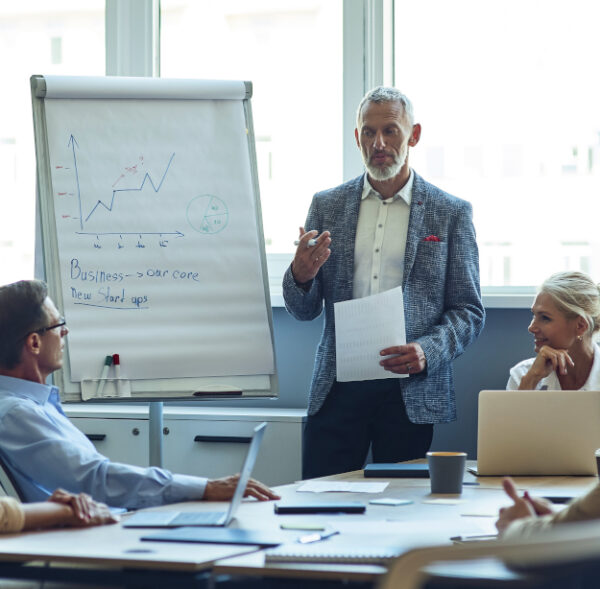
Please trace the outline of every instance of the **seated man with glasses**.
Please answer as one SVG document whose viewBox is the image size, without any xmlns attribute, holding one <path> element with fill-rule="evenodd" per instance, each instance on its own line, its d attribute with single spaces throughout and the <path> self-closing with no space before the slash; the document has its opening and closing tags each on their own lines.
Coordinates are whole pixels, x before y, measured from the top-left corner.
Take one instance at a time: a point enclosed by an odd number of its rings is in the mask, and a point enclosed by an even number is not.
<svg viewBox="0 0 600 589">
<path fill-rule="evenodd" d="M 205 478 L 176 474 L 157 467 L 144 468 L 113 462 L 99 453 L 85 435 L 73 425 L 63 412 L 57 387 L 45 384 L 48 376 L 62 366 L 64 342 L 68 329 L 52 300 L 48 296 L 46 283 L 35 280 L 27 280 L 0 287 L 0 456 L 13 475 L 26 501 L 45 501 L 55 488 L 63 488 L 72 493 L 86 493 L 110 506 L 134 509 L 189 500 L 226 500 L 232 497 L 237 481 L 237 476 L 211 480 Z M 263 500 L 280 498 L 264 485 L 251 479 L 245 494 Z"/>
</svg>

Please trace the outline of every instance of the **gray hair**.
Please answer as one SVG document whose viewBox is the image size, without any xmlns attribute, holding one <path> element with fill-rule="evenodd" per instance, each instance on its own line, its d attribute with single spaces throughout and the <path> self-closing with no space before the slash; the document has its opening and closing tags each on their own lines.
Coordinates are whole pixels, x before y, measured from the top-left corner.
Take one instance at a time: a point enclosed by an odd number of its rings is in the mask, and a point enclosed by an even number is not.
<svg viewBox="0 0 600 589">
<path fill-rule="evenodd" d="M 357 111 L 357 128 L 360 128 L 362 112 L 363 108 L 367 102 L 380 103 L 392 102 L 401 104 L 410 124 L 414 126 L 414 115 L 412 103 L 409 98 L 397 89 L 393 87 L 378 86 L 366 93 L 359 105 Z"/>
<path fill-rule="evenodd" d="M 25 280 L 0 287 L 0 369 L 13 369 L 20 361 L 24 343 L 27 335 L 45 326 L 48 320 L 46 310 L 42 307 L 48 294 L 47 286 L 44 282 L 37 280 Z"/>
<path fill-rule="evenodd" d="M 584 318 L 588 325 L 587 334 L 594 334 L 600 330 L 600 287 L 586 274 L 580 272 L 569 271 L 554 274 L 544 281 L 538 292 L 550 295 L 558 308 L 567 318 L 572 319 L 580 317 Z"/>
</svg>

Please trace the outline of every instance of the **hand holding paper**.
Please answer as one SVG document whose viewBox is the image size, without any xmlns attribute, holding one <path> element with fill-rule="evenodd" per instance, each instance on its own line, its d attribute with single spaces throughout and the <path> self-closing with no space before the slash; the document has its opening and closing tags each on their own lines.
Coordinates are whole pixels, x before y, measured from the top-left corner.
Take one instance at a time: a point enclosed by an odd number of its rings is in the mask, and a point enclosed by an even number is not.
<svg viewBox="0 0 600 589">
<path fill-rule="evenodd" d="M 385 349 L 380 352 L 381 356 L 385 357 L 380 363 L 387 371 L 399 374 L 416 374 L 423 371 L 426 366 L 426 357 L 419 343 L 413 342 L 400 346 L 393 346 Z"/>
</svg>

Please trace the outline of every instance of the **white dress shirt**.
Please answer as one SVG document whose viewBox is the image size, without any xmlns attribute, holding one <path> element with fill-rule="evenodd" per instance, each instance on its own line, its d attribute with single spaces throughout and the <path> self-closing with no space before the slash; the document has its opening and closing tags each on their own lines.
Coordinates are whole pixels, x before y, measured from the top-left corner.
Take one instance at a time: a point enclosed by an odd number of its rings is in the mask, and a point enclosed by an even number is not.
<svg viewBox="0 0 600 589">
<path fill-rule="evenodd" d="M 402 285 L 406 244 L 414 177 L 411 169 L 409 179 L 399 192 L 385 200 L 369 183 L 367 173 L 365 177 L 362 198 L 359 211 L 355 243 L 353 291 L 353 298 L 355 299 L 382 292 Z"/>
<path fill-rule="evenodd" d="M 114 462 L 99 453 L 87 437 L 73 425 L 62 410 L 57 387 L 0 375 L 0 451 L 5 464 L 11 471 L 27 502 L 46 500 L 57 487 L 73 493 L 86 492 L 95 499 L 113 507 L 140 508 L 184 501 L 202 499 L 207 481 L 205 478 L 171 473 L 167 470 L 155 467 L 146 468 Z"/>
</svg>

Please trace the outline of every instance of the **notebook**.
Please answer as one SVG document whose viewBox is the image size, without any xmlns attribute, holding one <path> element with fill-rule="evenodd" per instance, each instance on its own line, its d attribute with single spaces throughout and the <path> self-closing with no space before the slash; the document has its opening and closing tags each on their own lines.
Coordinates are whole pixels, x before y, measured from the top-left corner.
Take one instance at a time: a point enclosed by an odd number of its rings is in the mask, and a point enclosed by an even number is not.
<svg viewBox="0 0 600 589">
<path fill-rule="evenodd" d="M 429 478 L 429 469 L 428 464 L 408 463 L 370 463 L 365 466 L 363 473 L 365 478 L 374 478 L 378 477 L 391 478 Z"/>
<path fill-rule="evenodd" d="M 257 457 L 267 424 L 265 421 L 255 428 L 233 497 L 227 512 L 163 511 L 140 511 L 127 518 L 122 525 L 128 528 L 147 528 L 151 527 L 168 528 L 187 526 L 227 526 L 233 518 L 241 502 L 249 479 Z"/>
<path fill-rule="evenodd" d="M 284 562 L 310 562 L 333 563 L 364 563 L 385 564 L 396 558 L 407 549 L 396 546 L 358 546 L 354 544 L 329 544 L 325 541 L 312 544 L 284 544 L 278 547 L 265 551 L 265 563 Z"/>
<path fill-rule="evenodd" d="M 526 391 L 484 390 L 479 393 L 477 475 L 597 475 L 594 451 L 600 447 L 600 391 Z"/>
</svg>

